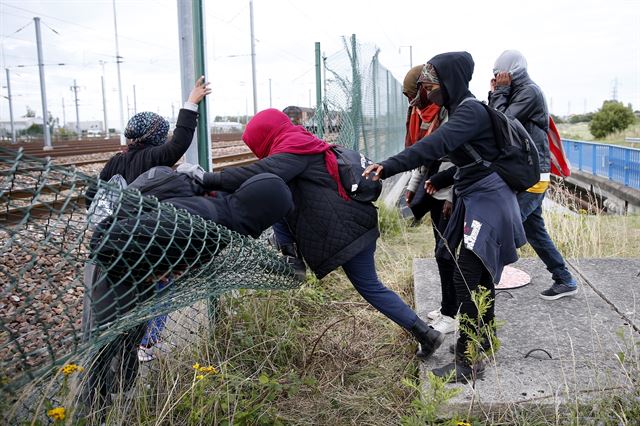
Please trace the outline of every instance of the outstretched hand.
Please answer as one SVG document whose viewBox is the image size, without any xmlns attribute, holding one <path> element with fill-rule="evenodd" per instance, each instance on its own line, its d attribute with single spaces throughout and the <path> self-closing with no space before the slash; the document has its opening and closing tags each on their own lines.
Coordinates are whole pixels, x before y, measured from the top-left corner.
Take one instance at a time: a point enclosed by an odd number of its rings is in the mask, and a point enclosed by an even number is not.
<svg viewBox="0 0 640 426">
<path fill-rule="evenodd" d="M 203 183 L 203 180 L 205 171 L 200 166 L 196 164 L 186 163 L 182 163 L 177 167 L 176 172 L 187 175 L 201 184 Z"/>
<path fill-rule="evenodd" d="M 373 163 L 366 168 L 362 174 L 362 176 L 368 179 L 371 177 L 372 181 L 378 181 L 380 178 L 381 173 L 383 169 L 383 166 L 379 164 L 375 163 Z"/>
<path fill-rule="evenodd" d="M 433 184 L 430 180 L 427 180 L 424 185 L 424 188 L 427 194 L 431 195 L 435 194 L 438 190 Z"/>
<path fill-rule="evenodd" d="M 205 77 L 201 76 L 197 81 L 189 96 L 188 101 L 192 103 L 197 104 L 207 95 L 209 95 L 212 91 L 210 87 L 209 88 L 210 83 L 205 81 Z"/>
</svg>

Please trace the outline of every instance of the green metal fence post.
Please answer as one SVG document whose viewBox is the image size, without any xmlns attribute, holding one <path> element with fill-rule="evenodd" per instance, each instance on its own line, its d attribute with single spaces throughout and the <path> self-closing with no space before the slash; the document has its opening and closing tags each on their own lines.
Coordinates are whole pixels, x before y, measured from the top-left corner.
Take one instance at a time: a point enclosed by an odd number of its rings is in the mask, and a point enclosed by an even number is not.
<svg viewBox="0 0 640 426">
<path fill-rule="evenodd" d="M 378 110 L 378 56 L 379 50 L 374 55 L 372 60 L 373 100 L 373 144 L 373 157 L 375 161 L 379 161 L 379 151 L 378 128 L 378 116 L 377 118 Z"/>
<path fill-rule="evenodd" d="M 206 75 L 206 67 L 205 38 L 204 31 L 205 27 L 204 22 L 204 0 L 193 0 L 192 4 L 193 10 L 193 30 L 194 52 L 194 67 L 196 76 Z M 212 166 L 210 140 L 208 125 L 208 118 L 207 99 L 205 98 L 199 104 L 199 117 L 197 130 L 198 146 L 198 157 L 200 166 L 207 170 Z"/>
<path fill-rule="evenodd" d="M 362 114 L 361 111 L 361 82 L 358 63 L 356 35 L 352 34 L 351 40 L 352 56 L 351 54 L 352 80 L 352 100 L 351 109 L 354 135 L 353 144 L 353 149 L 359 150 L 360 142 L 360 137 L 359 133 L 360 127 L 363 123 L 361 123 Z M 365 144 L 365 152 L 366 150 L 366 142 Z"/>
<path fill-rule="evenodd" d="M 386 159 L 390 154 L 389 149 L 391 141 L 390 142 L 391 132 L 391 122 L 390 99 L 390 75 L 389 70 L 386 70 L 386 130 L 386 134 L 384 142 L 384 148 L 383 152 Z"/>
<path fill-rule="evenodd" d="M 191 0 L 189 9 L 189 3 L 184 0 L 178 0 L 179 11 L 185 20 L 181 29 L 190 34 L 185 34 L 185 38 L 192 40 L 184 47 L 191 51 L 184 52 L 186 60 L 192 55 L 192 64 L 185 64 L 186 68 L 185 72 L 189 73 L 192 66 L 191 85 L 200 76 L 207 76 L 206 61 L 204 9 L 204 0 Z M 198 104 L 199 117 L 196 132 L 196 149 L 187 153 L 187 161 L 195 161 L 194 154 L 197 155 L 197 163 L 207 171 L 212 171 L 211 141 L 208 123 L 207 97 Z M 207 300 L 208 319 L 210 328 L 214 327 L 218 314 L 219 302 L 217 297 L 212 297 Z"/>
<path fill-rule="evenodd" d="M 315 42 L 315 57 L 316 79 L 316 102 L 315 123 L 317 127 L 316 133 L 319 138 L 323 138 L 324 134 L 324 117 L 322 103 L 322 62 L 320 46 L 320 42 Z"/>
</svg>

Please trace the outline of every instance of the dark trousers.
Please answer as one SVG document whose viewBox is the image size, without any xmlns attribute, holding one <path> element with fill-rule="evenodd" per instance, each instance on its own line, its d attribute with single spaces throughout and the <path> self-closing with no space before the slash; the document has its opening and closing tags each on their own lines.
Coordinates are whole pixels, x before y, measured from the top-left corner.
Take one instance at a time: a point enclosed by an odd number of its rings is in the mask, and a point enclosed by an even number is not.
<svg viewBox="0 0 640 426">
<path fill-rule="evenodd" d="M 453 317 L 457 314 L 459 306 L 457 302 L 455 287 L 453 281 L 453 277 L 456 267 L 453 259 L 446 259 L 436 255 L 436 261 L 440 278 L 442 299 L 441 300 L 441 313 L 446 316 Z M 436 252 L 439 243 L 449 222 L 449 218 L 445 218 L 442 214 L 442 209 L 445 201 L 437 200 L 437 202 L 430 210 L 435 241 Z"/>
<path fill-rule="evenodd" d="M 486 287 L 490 292 L 491 306 L 481 319 L 479 325 L 489 324 L 494 319 L 495 315 L 494 305 L 495 299 L 495 287 L 491 275 L 477 255 L 471 251 L 467 249 L 463 245 L 460 249 L 457 261 L 458 265 L 454 272 L 453 279 L 457 299 L 460 304 L 460 313 L 465 314 L 475 322 L 478 322 L 478 310 L 471 298 L 471 292 L 477 290 L 479 286 Z M 461 330 L 457 343 L 457 353 L 464 353 L 469 336 Z"/>
<path fill-rule="evenodd" d="M 375 257 L 376 243 L 374 242 L 341 266 L 354 287 L 363 298 L 380 312 L 405 329 L 410 330 L 417 320 L 417 314 L 394 292 L 385 286 L 378 278 L 375 263 Z M 279 245 L 294 243 L 294 238 L 286 222 L 281 221 L 272 226 Z"/>
<path fill-rule="evenodd" d="M 347 276 L 355 288 L 367 302 L 390 319 L 406 329 L 410 330 L 417 320 L 417 315 L 396 293 L 385 286 L 379 279 L 376 272 L 374 255 L 376 248 L 376 243 L 374 242 L 342 266 Z"/>
<path fill-rule="evenodd" d="M 557 249 L 546 229 L 544 220 L 542 214 L 542 203 L 546 192 L 539 194 L 522 191 L 517 196 L 524 228 L 527 240 L 552 275 L 552 278 L 555 283 L 575 286 L 575 281 L 566 266 L 563 258 Z"/>
</svg>

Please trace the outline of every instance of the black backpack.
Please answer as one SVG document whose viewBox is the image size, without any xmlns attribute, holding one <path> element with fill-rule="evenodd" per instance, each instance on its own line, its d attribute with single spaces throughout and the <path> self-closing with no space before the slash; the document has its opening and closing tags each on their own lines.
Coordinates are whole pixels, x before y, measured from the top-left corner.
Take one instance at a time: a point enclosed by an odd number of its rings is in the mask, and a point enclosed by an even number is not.
<svg viewBox="0 0 640 426">
<path fill-rule="evenodd" d="M 171 198 L 178 197 L 187 197 L 191 196 L 204 195 L 205 191 L 201 185 L 194 179 L 185 174 L 179 173 L 167 166 L 158 166 L 150 169 L 136 178 L 128 187 L 138 189 L 143 196 L 154 196 L 160 201 Z"/>
<path fill-rule="evenodd" d="M 540 179 L 539 157 L 537 147 L 524 127 L 516 118 L 512 118 L 481 101 L 471 97 L 463 100 L 460 105 L 468 100 L 472 100 L 481 103 L 490 116 L 495 139 L 500 152 L 498 158 L 491 162 L 484 160 L 474 148 L 467 144 L 464 146 L 466 150 L 474 159 L 474 163 L 462 167 L 467 167 L 481 163 L 498 173 L 511 189 L 517 192 L 524 191 L 537 183 Z"/>
<path fill-rule="evenodd" d="M 373 162 L 359 152 L 339 145 L 333 145 L 332 150 L 336 156 L 337 160 L 340 178 L 342 185 L 349 196 L 354 200 L 362 202 L 371 202 L 377 200 L 382 190 L 382 185 L 380 181 L 373 181 L 362 176 L 364 169 Z"/>
</svg>

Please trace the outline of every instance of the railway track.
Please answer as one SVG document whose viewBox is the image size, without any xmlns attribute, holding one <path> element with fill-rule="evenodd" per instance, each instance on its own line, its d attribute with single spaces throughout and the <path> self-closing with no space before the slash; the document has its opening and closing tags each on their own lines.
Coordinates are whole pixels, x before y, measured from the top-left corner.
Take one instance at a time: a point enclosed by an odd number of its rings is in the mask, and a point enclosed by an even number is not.
<svg viewBox="0 0 640 426">
<path fill-rule="evenodd" d="M 28 214 L 32 217 L 39 218 L 46 218 L 67 210 L 72 212 L 77 210 L 84 202 L 84 196 L 76 194 L 70 195 L 68 191 L 78 192 L 77 186 L 71 182 L 48 185 L 37 188 L 0 188 L 0 197 L 9 200 L 17 200 L 25 205 L 5 209 L 0 212 L 0 225 L 14 225 L 18 223 Z M 244 152 L 221 155 L 214 155 L 213 162 L 214 162 L 213 171 L 220 171 L 230 167 L 235 167 L 250 164 L 258 160 L 249 150 Z M 108 159 L 90 159 L 56 164 L 56 166 L 79 167 L 88 165 L 105 163 Z M 51 200 L 29 203 L 29 199 L 34 199 L 35 195 L 45 195 Z M 30 168 L 21 168 L 20 172 L 39 171 L 42 169 L 37 167 Z M 9 170 L 0 170 L 0 176 L 9 176 L 14 173 Z M 229 143 L 224 147 L 215 146 L 215 148 L 227 148 L 240 145 L 236 142 Z"/>
<path fill-rule="evenodd" d="M 116 152 L 123 149 L 118 137 L 108 139 L 91 139 L 75 140 L 55 141 L 52 145 L 52 150 L 45 150 L 42 141 L 35 140 L 30 142 L 14 144 L 0 143 L 0 147 L 7 149 L 16 150 L 22 148 L 25 154 L 32 155 L 40 158 L 49 157 L 57 157 L 77 155 L 82 155 L 106 152 Z M 212 148 L 222 148 L 241 144 L 241 133 L 232 133 L 228 134 L 216 134 L 212 135 Z"/>
</svg>

